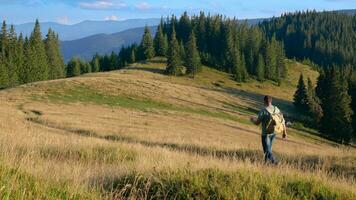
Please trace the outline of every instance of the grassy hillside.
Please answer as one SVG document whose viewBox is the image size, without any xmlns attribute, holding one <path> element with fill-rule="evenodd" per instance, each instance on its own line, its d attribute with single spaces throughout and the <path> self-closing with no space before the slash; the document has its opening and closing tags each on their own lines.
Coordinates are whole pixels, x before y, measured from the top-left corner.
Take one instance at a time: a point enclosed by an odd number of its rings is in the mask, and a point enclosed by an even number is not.
<svg viewBox="0 0 356 200">
<path fill-rule="evenodd" d="M 249 117 L 256 115 L 257 110 L 262 107 L 261 101 L 264 94 L 269 94 L 275 97 L 275 102 L 288 116 L 296 115 L 291 101 L 300 72 L 316 81 L 317 73 L 306 66 L 288 60 L 289 72 L 288 79 L 279 87 L 271 82 L 262 84 L 253 80 L 243 84 L 235 83 L 229 75 L 206 67 L 194 80 L 188 77 L 169 77 L 162 74 L 165 66 L 159 59 L 145 64 L 134 64 L 126 69 L 105 73 L 96 73 L 74 78 L 29 84 L 16 88 L 0 91 L 0 128 L 2 132 L 0 136 L 0 194 L 2 198 L 47 199 L 97 199 L 101 198 L 158 199 L 313 199 L 356 199 L 355 181 L 356 171 L 356 152 L 354 148 L 340 146 L 300 130 L 290 129 L 290 137 L 284 140 L 279 138 L 273 147 L 281 162 L 277 167 L 263 164 L 260 140 L 260 130 L 249 122 Z"/>
</svg>

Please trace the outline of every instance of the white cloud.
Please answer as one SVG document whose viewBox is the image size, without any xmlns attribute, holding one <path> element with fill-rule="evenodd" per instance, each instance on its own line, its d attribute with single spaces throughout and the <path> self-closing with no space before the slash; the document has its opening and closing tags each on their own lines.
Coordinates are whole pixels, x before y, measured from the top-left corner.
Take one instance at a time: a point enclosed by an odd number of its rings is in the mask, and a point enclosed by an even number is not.
<svg viewBox="0 0 356 200">
<path fill-rule="evenodd" d="M 123 2 L 119 1 L 105 0 L 95 0 L 97 1 L 87 2 L 79 2 L 79 6 L 82 8 L 89 9 L 105 9 L 122 8 L 127 7 L 127 4 Z"/>
<path fill-rule="evenodd" d="M 142 2 L 138 4 L 137 3 L 135 7 L 140 10 L 146 10 L 151 8 L 151 5 L 146 2 Z"/>
<path fill-rule="evenodd" d="M 110 15 L 112 16 L 107 16 L 106 15 L 105 20 L 110 21 L 117 21 L 118 19 L 118 17 L 114 15 Z"/>
<path fill-rule="evenodd" d="M 69 24 L 69 18 L 66 16 L 62 16 L 57 18 L 57 22 L 60 24 Z"/>
</svg>

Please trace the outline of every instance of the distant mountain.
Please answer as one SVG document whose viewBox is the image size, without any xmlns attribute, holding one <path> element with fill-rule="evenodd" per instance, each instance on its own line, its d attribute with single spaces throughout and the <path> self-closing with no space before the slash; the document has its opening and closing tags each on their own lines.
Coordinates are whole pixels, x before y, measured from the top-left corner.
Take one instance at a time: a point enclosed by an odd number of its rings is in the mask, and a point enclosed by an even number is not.
<svg viewBox="0 0 356 200">
<path fill-rule="evenodd" d="M 342 10 L 338 10 L 337 12 L 338 12 L 350 15 L 355 15 L 356 13 L 356 9 L 346 9 Z"/>
<path fill-rule="evenodd" d="M 50 22 L 41 22 L 41 29 L 44 35 L 46 34 L 48 29 L 51 28 L 57 33 L 58 33 L 61 41 L 65 41 L 78 39 L 86 37 L 97 34 L 110 34 L 115 33 L 134 28 L 144 27 L 146 25 L 151 26 L 155 26 L 160 23 L 160 19 L 156 18 L 152 18 L 148 19 L 132 19 L 121 21 L 84 21 L 80 23 L 72 25 L 66 25 Z M 25 23 L 27 24 L 15 25 L 15 29 L 17 33 L 21 32 L 25 35 L 30 35 L 34 27 L 34 23 Z"/>
<path fill-rule="evenodd" d="M 61 42 L 62 53 L 64 57 L 65 61 L 67 61 L 74 56 L 82 58 L 88 60 L 92 58 L 95 53 L 103 54 L 107 54 L 113 52 L 111 51 L 118 52 L 122 46 L 130 45 L 134 43 L 139 43 L 142 37 L 144 30 L 144 26 L 139 28 L 131 29 L 123 31 L 118 33 L 110 34 L 98 34 L 80 39 L 71 41 L 65 41 Z M 151 32 L 153 36 L 156 32 L 157 26 L 151 26 Z"/>
</svg>

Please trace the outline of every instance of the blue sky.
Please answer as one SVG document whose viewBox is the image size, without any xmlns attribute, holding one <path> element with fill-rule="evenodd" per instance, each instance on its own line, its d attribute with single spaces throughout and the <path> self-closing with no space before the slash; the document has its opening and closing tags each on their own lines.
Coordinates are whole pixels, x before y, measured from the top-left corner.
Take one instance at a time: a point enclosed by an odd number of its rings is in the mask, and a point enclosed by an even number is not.
<svg viewBox="0 0 356 200">
<path fill-rule="evenodd" d="M 185 11 L 191 14 L 199 13 L 201 10 L 207 12 L 223 14 L 229 16 L 235 16 L 240 19 L 278 16 L 282 13 L 308 9 L 325 10 L 348 9 L 356 9 L 356 0 L 214 0 L 121 0 L 0 0 L 0 18 L 10 23 L 16 24 L 28 22 L 32 22 L 37 18 L 43 22 L 51 21 L 66 24 L 72 24 L 87 20 L 122 20 L 136 18 L 154 18 L 174 14 L 178 15 Z"/>
</svg>

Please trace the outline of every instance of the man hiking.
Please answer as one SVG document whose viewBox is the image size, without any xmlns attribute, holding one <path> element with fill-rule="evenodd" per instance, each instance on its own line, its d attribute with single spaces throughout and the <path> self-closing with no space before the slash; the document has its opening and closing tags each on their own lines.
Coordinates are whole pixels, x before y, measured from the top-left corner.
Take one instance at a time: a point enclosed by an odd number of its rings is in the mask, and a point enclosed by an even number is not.
<svg viewBox="0 0 356 200">
<path fill-rule="evenodd" d="M 272 151 L 272 145 L 277 133 L 282 133 L 282 137 L 285 138 L 287 137 L 287 132 L 285 124 L 285 121 L 282 114 L 278 108 L 276 106 L 272 105 L 272 97 L 268 96 L 264 96 L 264 108 L 260 110 L 260 111 L 257 118 L 253 117 L 251 117 L 251 122 L 252 122 L 256 125 L 262 124 L 262 145 L 264 154 L 265 162 L 267 163 L 269 162 L 273 164 L 278 164 L 278 163 L 275 157 L 273 156 Z"/>
</svg>

